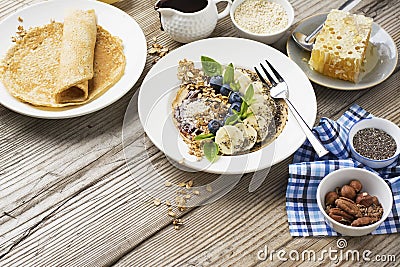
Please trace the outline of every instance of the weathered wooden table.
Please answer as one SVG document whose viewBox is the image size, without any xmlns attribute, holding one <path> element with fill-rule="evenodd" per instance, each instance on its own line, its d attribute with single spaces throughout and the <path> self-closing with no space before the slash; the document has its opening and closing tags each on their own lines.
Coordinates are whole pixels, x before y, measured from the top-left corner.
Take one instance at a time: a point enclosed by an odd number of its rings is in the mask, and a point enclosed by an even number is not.
<svg viewBox="0 0 400 267">
<path fill-rule="evenodd" d="M 238 266 L 301 265 L 334 264 L 327 256 L 322 262 L 269 260 L 261 261 L 257 258 L 257 253 L 267 245 L 269 250 L 313 250 L 318 253 L 325 249 L 336 248 L 337 237 L 305 238 L 292 238 L 289 233 L 285 205 L 285 194 L 290 158 L 273 167 L 262 186 L 254 193 L 248 193 L 248 185 L 252 174 L 245 175 L 232 191 L 222 198 L 208 205 L 188 209 L 178 215 L 186 221 L 181 229 L 175 231 L 165 205 L 155 206 L 152 197 L 147 195 L 138 185 L 135 178 L 152 180 L 149 163 L 138 154 L 135 168 L 129 173 L 125 162 L 121 136 L 124 114 L 130 100 L 139 87 L 143 78 L 151 67 L 153 56 L 148 56 L 146 66 L 141 78 L 130 92 L 117 102 L 101 111 L 78 118 L 63 120 L 41 120 L 20 115 L 0 106 L 0 266 L 100 266 L 104 265 L 127 266 Z M 374 114 L 400 124 L 400 73 L 398 64 L 396 70 L 387 81 L 370 89 L 358 91 L 339 91 L 329 89 L 313 84 L 318 102 L 318 119 L 323 116 L 337 118 L 353 103 L 357 103 Z M 181 46 L 159 30 L 158 14 L 153 9 L 154 1 L 125 0 L 115 5 L 129 14 L 140 24 L 150 45 L 153 37 L 157 37 L 159 43 L 171 49 Z M 400 50 L 400 0 L 364 0 L 352 10 L 373 17 L 393 38 Z M 394 234 L 346 238 L 349 249 L 359 250 L 370 249 L 374 254 L 395 255 L 397 262 L 374 263 L 378 265 L 400 266 L 400 235 Z M 178 170 L 168 162 L 160 151 L 149 143 L 148 153 L 166 178 L 175 181 L 194 180 L 195 185 L 211 181 L 218 176 L 204 173 L 191 174 Z M 296 22 L 315 13 L 328 11 L 342 4 L 344 0 L 327 1 L 305 0 L 289 0 L 294 5 Z M 0 19 L 25 6 L 39 1 L 19 0 L 1 0 L 0 5 Z M 228 17 L 219 22 L 213 36 L 237 36 Z M 136 132 L 132 133 L 133 138 L 126 141 L 131 145 L 142 144 L 146 137 L 137 119 Z M 272 46 L 284 52 L 286 38 Z M 343 265 L 361 264 L 354 261 L 341 261 Z"/>
</svg>

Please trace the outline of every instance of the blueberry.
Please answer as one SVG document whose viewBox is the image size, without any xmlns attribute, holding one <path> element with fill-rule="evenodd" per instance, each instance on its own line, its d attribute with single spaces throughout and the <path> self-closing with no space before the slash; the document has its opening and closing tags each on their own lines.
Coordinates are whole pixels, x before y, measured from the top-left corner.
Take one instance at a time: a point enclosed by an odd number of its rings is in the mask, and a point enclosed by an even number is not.
<svg viewBox="0 0 400 267">
<path fill-rule="evenodd" d="M 241 108 L 241 103 L 239 102 L 236 102 L 232 103 L 228 111 L 229 113 L 233 113 L 233 109 L 234 110 L 238 112 L 240 112 Z"/>
<path fill-rule="evenodd" d="M 236 92 L 232 92 L 229 97 L 229 103 L 231 103 L 231 104 L 235 102 L 237 102 L 242 103 L 242 99 L 240 93 Z"/>
<path fill-rule="evenodd" d="M 223 84 L 220 89 L 220 93 L 224 96 L 229 96 L 230 92 L 232 91 L 230 85 L 228 84 Z"/>
<path fill-rule="evenodd" d="M 219 93 L 223 82 L 223 77 L 219 75 L 217 76 L 212 76 L 210 79 L 210 86 L 217 92 L 215 93 Z"/>
<path fill-rule="evenodd" d="M 221 122 L 217 120 L 214 119 L 212 120 L 208 123 L 208 128 L 211 133 L 215 135 L 218 130 L 221 126 Z"/>
</svg>

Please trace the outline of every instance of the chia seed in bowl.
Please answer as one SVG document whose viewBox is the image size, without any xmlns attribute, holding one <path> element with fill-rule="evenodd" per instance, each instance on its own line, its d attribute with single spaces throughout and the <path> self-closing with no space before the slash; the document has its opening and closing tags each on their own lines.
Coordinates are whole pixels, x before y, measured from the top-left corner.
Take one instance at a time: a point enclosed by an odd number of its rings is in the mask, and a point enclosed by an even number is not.
<svg viewBox="0 0 400 267">
<path fill-rule="evenodd" d="M 371 128 L 360 129 L 354 136 L 353 139 L 353 145 L 355 150 L 361 155 L 368 158 L 376 160 L 382 160 L 387 159 L 391 157 L 395 154 L 397 147 L 396 143 L 393 137 L 381 129 Z"/>
<path fill-rule="evenodd" d="M 395 162 L 400 154 L 400 128 L 395 124 L 388 120 L 374 117 L 361 120 L 353 125 L 349 132 L 348 142 L 351 152 L 351 156 L 356 160 L 369 167 L 377 169 L 386 167 Z"/>
</svg>

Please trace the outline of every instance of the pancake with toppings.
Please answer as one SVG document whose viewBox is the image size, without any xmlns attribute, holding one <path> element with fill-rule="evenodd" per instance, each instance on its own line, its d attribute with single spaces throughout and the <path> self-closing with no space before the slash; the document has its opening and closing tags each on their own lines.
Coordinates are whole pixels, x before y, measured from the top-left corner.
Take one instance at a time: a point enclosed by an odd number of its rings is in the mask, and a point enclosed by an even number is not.
<svg viewBox="0 0 400 267">
<path fill-rule="evenodd" d="M 214 89 L 210 84 L 210 77 L 206 76 L 202 70 L 194 68 L 194 63 L 185 59 L 179 62 L 178 73 L 178 77 L 182 82 L 172 103 L 173 115 L 174 122 L 184 140 L 189 145 L 189 153 L 201 158 L 203 156 L 202 145 L 203 136 L 206 139 L 211 134 L 219 148 L 220 153 L 224 155 L 234 155 L 247 153 L 255 151 L 273 142 L 280 134 L 283 130 L 287 121 L 288 111 L 286 103 L 282 100 L 278 100 L 271 98 L 268 87 L 264 86 L 255 73 L 249 70 L 241 68 L 235 68 L 234 73 L 234 78 L 240 85 L 239 94 L 243 96 L 251 84 L 255 92 L 251 102 L 248 108 L 252 113 L 243 120 L 227 124 L 226 118 L 233 115 L 228 111 L 232 105 L 229 101 L 229 97 L 223 95 Z M 217 132 L 212 134 L 209 123 L 213 121 L 218 121 Z M 198 136 L 202 136 L 199 140 Z"/>
</svg>

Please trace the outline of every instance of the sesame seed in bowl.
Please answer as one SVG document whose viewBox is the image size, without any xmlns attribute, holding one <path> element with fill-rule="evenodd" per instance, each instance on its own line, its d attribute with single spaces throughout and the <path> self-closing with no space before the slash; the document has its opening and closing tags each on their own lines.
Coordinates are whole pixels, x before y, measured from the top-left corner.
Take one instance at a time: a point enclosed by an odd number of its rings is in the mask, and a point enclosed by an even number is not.
<svg viewBox="0 0 400 267">
<path fill-rule="evenodd" d="M 232 21 L 240 37 L 251 39 L 269 44 L 275 42 L 280 39 L 293 23 L 294 17 L 294 12 L 292 7 L 288 1 L 284 0 L 235 0 L 232 6 L 230 13 Z"/>
</svg>

